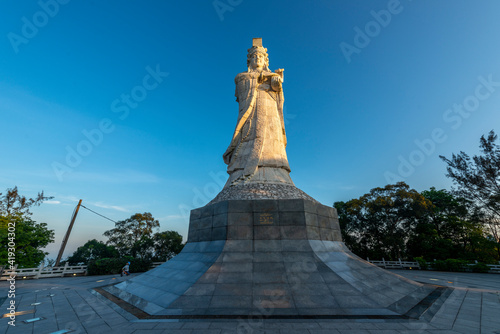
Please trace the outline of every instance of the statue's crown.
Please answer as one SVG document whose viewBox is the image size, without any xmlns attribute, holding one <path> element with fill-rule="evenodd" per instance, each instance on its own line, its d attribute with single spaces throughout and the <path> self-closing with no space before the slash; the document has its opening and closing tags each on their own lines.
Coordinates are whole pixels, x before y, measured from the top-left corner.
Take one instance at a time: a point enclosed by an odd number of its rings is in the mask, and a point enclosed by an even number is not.
<svg viewBox="0 0 500 334">
<path fill-rule="evenodd" d="M 250 58 L 253 54 L 258 53 L 260 53 L 266 56 L 267 57 L 268 56 L 267 52 L 267 48 L 264 48 L 262 44 L 262 38 L 253 38 L 253 44 L 252 48 L 248 49 L 248 56 L 246 57 Z"/>
</svg>

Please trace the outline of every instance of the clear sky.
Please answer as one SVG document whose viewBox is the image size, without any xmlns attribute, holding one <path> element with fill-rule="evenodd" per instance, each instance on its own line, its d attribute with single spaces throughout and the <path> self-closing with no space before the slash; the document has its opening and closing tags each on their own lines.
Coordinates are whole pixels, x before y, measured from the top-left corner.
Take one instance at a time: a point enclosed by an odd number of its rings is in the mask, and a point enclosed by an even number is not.
<svg viewBox="0 0 500 334">
<path fill-rule="evenodd" d="M 326 205 L 359 197 L 370 190 L 402 179 L 417 190 L 452 188 L 439 155 L 451 156 L 453 152 L 477 153 L 480 136 L 498 127 L 500 119 L 500 2 L 495 0 L 471 1 L 394 0 L 370 1 L 265 1 L 233 0 L 199 1 L 93 1 L 43 0 L 39 1 L 4 1 L 0 3 L 0 114 L 0 192 L 18 185 L 21 193 L 30 197 L 42 190 L 54 199 L 33 210 L 35 221 L 44 222 L 57 233 L 55 243 L 46 248 L 54 259 L 78 199 L 86 206 L 114 220 L 123 220 L 138 212 L 151 212 L 160 222 L 161 230 L 176 230 L 186 238 L 190 209 L 207 204 L 220 190 L 227 178 L 222 156 L 232 137 L 237 115 L 233 81 L 236 74 L 246 70 L 246 54 L 253 37 L 261 37 L 268 50 L 271 70 L 284 67 L 285 118 L 288 143 L 287 152 L 295 185 Z M 101 233 L 114 227 L 114 223 L 81 209 L 65 253 L 65 257 L 90 239 L 106 240 Z"/>
</svg>

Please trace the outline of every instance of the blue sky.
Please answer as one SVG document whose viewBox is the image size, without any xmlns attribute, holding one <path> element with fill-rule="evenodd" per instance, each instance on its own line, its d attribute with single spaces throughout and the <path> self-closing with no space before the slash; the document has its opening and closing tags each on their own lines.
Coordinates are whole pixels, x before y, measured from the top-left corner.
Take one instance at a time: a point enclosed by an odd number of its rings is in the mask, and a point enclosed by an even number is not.
<svg viewBox="0 0 500 334">
<path fill-rule="evenodd" d="M 498 132 L 500 96 L 500 46 L 496 35 L 500 28 L 500 3 L 496 1 L 432 1 L 428 0 L 374 1 L 261 1 L 235 0 L 205 1 L 92 1 L 44 0 L 1 3 L 0 38 L 0 104 L 1 120 L 0 143 L 0 191 L 17 186 L 23 195 L 34 196 L 41 190 L 55 198 L 34 210 L 34 220 L 47 223 L 56 233 L 56 241 L 47 248 L 54 259 L 78 199 L 83 199 L 83 205 L 115 220 L 125 219 L 137 212 L 151 212 L 160 222 L 161 230 L 175 230 L 187 237 L 189 209 L 204 205 L 216 195 L 228 177 L 221 157 L 232 137 L 237 115 L 233 81 L 236 74 L 246 70 L 246 51 L 252 44 L 252 37 L 262 37 L 269 54 L 271 69 L 285 68 L 285 115 L 291 176 L 297 186 L 326 205 L 358 197 L 372 189 L 399 179 L 420 191 L 432 187 L 450 189 L 451 184 L 439 155 L 450 156 L 454 152 L 476 153 L 480 136 L 495 128 Z M 105 240 L 101 233 L 114 227 L 113 223 L 81 209 L 65 253 L 65 257 L 89 239 Z"/>
</svg>

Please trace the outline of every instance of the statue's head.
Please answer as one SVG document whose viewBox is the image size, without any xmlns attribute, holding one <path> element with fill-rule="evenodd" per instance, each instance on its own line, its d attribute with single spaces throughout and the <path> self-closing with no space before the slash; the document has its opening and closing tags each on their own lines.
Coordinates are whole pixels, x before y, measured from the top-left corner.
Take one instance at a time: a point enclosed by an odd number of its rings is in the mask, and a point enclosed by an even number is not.
<svg viewBox="0 0 500 334">
<path fill-rule="evenodd" d="M 248 71 L 255 70 L 266 71 L 270 71 L 268 65 L 269 67 L 269 61 L 267 51 L 267 49 L 261 46 L 253 46 L 252 48 L 248 49 L 247 62 Z"/>
</svg>

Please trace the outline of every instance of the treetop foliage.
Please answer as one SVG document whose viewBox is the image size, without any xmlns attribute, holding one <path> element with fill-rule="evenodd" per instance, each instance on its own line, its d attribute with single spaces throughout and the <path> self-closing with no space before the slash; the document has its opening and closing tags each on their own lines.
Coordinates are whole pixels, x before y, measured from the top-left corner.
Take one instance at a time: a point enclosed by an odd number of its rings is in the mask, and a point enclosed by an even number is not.
<svg viewBox="0 0 500 334">
<path fill-rule="evenodd" d="M 498 137 L 492 129 L 486 137 L 483 135 L 480 139 L 480 155 L 476 155 L 471 158 L 469 155 L 462 151 L 458 154 L 452 154 L 451 160 L 441 155 L 440 157 L 447 165 L 447 177 L 451 178 L 455 185 L 454 192 L 457 196 L 461 197 L 469 201 L 471 206 L 476 210 L 476 214 L 482 219 L 497 242 L 500 242 L 500 146 L 497 142 Z"/>
<path fill-rule="evenodd" d="M 8 216 L 12 215 L 19 214 L 23 216 L 27 216 L 31 215 L 30 208 L 33 206 L 39 206 L 43 201 L 48 200 L 54 198 L 45 196 L 43 191 L 39 193 L 35 198 L 27 198 L 19 194 L 17 186 L 7 190 L 5 194 L 0 193 L 0 216 Z"/>
</svg>

